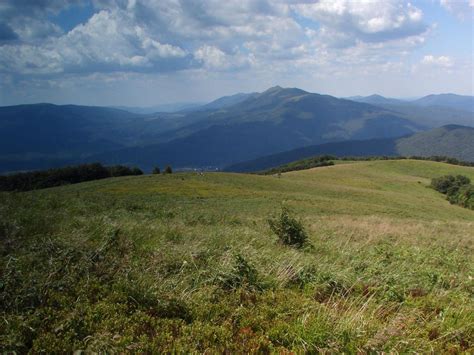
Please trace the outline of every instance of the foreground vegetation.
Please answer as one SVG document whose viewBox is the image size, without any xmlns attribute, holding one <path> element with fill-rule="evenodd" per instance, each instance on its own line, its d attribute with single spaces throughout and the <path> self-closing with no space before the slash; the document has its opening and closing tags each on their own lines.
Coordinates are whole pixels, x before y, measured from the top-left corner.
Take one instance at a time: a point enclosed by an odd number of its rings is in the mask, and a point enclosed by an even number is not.
<svg viewBox="0 0 474 355">
<path fill-rule="evenodd" d="M 431 178 L 451 174 L 474 178 L 474 169 L 427 161 L 401 160 L 357 162 L 282 174 L 280 180 L 270 176 L 216 173 L 154 175 L 113 178 L 23 193 L 1 193 L 0 198 L 0 305 L 1 309 L 0 348 L 4 351 L 28 352 L 116 351 L 120 352 L 203 351 L 325 351 L 474 352 L 474 212 L 449 203 L 441 194 L 429 187 Z M 281 205 L 291 210 L 298 220 L 293 229 L 300 232 L 304 226 L 304 244 L 297 248 L 280 243 L 268 224 L 268 219 L 280 213 Z"/>
</svg>

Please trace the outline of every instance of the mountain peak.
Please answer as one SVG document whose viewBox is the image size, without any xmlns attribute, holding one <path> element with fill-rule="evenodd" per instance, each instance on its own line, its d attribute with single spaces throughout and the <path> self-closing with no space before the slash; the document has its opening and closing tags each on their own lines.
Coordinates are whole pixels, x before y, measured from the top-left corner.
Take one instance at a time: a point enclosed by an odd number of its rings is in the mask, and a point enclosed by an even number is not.
<svg viewBox="0 0 474 355">
<path fill-rule="evenodd" d="M 303 90 L 296 88 L 284 88 L 280 86 L 276 86 L 272 87 L 261 93 L 261 95 L 296 95 L 307 94 L 307 92 Z"/>
<path fill-rule="evenodd" d="M 281 86 L 277 85 L 272 87 L 271 87 L 264 91 L 263 93 L 273 93 L 278 92 L 284 90 Z"/>
</svg>

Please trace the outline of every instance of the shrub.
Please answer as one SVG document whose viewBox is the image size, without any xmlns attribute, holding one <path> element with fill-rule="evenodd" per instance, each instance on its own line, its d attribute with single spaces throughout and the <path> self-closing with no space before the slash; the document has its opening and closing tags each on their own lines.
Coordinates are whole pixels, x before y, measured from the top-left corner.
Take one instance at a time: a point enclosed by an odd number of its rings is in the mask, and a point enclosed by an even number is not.
<svg viewBox="0 0 474 355">
<path fill-rule="evenodd" d="M 234 264 L 232 269 L 229 273 L 219 276 L 220 282 L 223 288 L 228 290 L 235 289 L 240 287 L 248 289 L 258 290 L 261 289 L 259 283 L 257 270 L 250 264 L 247 261 L 244 257 L 239 254 L 236 254 Z"/>
<path fill-rule="evenodd" d="M 172 174 L 172 170 L 171 166 L 168 165 L 165 169 L 164 173 L 167 174 Z"/>
<path fill-rule="evenodd" d="M 447 195 L 447 200 L 452 204 L 457 204 L 463 207 L 474 209 L 474 187 L 470 183 L 470 178 L 460 175 L 454 176 L 450 175 L 446 175 L 441 177 L 432 179 L 431 186 L 436 190 L 442 193 Z"/>
<path fill-rule="evenodd" d="M 474 210 L 474 186 L 472 185 L 463 185 L 458 191 L 456 197 L 456 203 L 462 206 L 463 207 L 468 208 Z"/>
<path fill-rule="evenodd" d="M 154 167 L 153 172 L 152 170 L 152 174 L 160 174 L 161 172 L 160 168 L 158 167 Z"/>
<path fill-rule="evenodd" d="M 268 221 L 271 231 L 276 234 L 280 242 L 283 244 L 299 248 L 305 245 L 307 241 L 307 235 L 301 222 L 293 217 L 292 217 L 288 208 L 282 207 L 280 215 L 274 218 L 270 218 Z"/>
<path fill-rule="evenodd" d="M 432 179 L 431 183 L 431 187 L 440 192 L 444 194 L 453 195 L 458 191 L 461 186 L 470 184 L 470 179 L 464 176 L 460 175 L 455 176 L 451 175 L 447 175 L 441 177 Z"/>
</svg>

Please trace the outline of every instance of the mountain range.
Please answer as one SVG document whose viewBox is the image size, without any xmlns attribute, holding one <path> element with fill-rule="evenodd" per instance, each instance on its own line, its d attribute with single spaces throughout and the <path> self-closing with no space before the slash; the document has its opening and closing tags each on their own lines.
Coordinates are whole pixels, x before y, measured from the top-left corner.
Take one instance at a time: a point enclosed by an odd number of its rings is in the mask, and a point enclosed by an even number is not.
<svg viewBox="0 0 474 355">
<path fill-rule="evenodd" d="M 402 105 L 407 106 L 430 107 L 428 106 L 437 107 L 441 107 L 464 111 L 470 112 L 474 112 L 474 97 L 470 96 L 451 94 L 433 94 L 414 100 L 407 100 L 387 98 L 377 94 L 366 96 L 359 96 L 349 97 L 350 100 L 360 102 L 376 105 Z"/>
<path fill-rule="evenodd" d="M 43 104 L 0 107 L 0 172 L 37 169 L 86 162 L 99 161 L 105 164 L 121 164 L 136 165 L 148 171 L 154 166 L 171 165 L 176 168 L 223 167 L 254 159 L 303 147 L 357 141 L 372 141 L 373 149 L 375 155 L 383 155 L 381 142 L 407 136 L 419 137 L 417 133 L 448 124 L 474 126 L 473 112 L 469 108 L 469 97 L 453 95 L 433 95 L 411 102 L 385 98 L 375 95 L 366 98 L 358 97 L 350 100 L 312 93 L 295 88 L 282 88 L 277 86 L 260 93 L 238 94 L 220 98 L 208 104 L 184 109 L 176 112 L 140 113 L 115 108 Z M 455 144 L 451 147 L 443 146 L 443 150 L 454 156 L 459 153 Z M 431 144 L 417 141 L 419 146 Z"/>
</svg>

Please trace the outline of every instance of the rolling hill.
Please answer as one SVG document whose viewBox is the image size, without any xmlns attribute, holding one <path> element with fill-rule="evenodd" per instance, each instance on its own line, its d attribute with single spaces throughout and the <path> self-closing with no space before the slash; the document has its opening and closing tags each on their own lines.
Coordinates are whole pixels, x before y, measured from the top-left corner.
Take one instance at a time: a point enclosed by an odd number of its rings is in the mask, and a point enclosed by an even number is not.
<svg viewBox="0 0 474 355">
<path fill-rule="evenodd" d="M 430 156 L 439 155 L 451 157 L 466 161 L 474 162 L 474 128 L 455 125 L 448 125 L 440 128 L 418 133 L 409 137 L 398 139 L 396 142 L 397 153 L 406 156 L 414 155 L 423 156 Z"/>
<path fill-rule="evenodd" d="M 17 194 L 0 193 L 0 214 L 2 285 L 0 289 L 2 319 L 9 326 L 1 328 L 0 349 L 14 353 L 65 352 L 234 353 L 272 352 L 279 353 L 329 352 L 336 353 L 370 352 L 379 353 L 470 353 L 474 344 L 473 268 L 474 212 L 449 203 L 442 194 L 428 187 L 431 178 L 449 174 L 466 176 L 474 180 L 474 169 L 433 162 L 404 160 L 359 162 L 283 174 L 279 177 L 223 173 L 187 173 L 115 178 Z M 302 224 L 311 243 L 301 250 L 279 244 L 266 221 L 280 211 L 283 203 Z"/>
<path fill-rule="evenodd" d="M 474 162 L 474 128 L 454 125 L 450 125 L 405 137 L 394 139 L 379 139 L 338 142 L 305 147 L 280 153 L 258 158 L 250 161 L 238 163 L 225 168 L 226 171 L 247 172 L 259 171 L 318 155 L 330 154 L 341 157 L 348 156 L 360 157 L 369 156 L 421 156 L 425 157 L 436 156 L 446 156 L 465 161 Z"/>
</svg>

